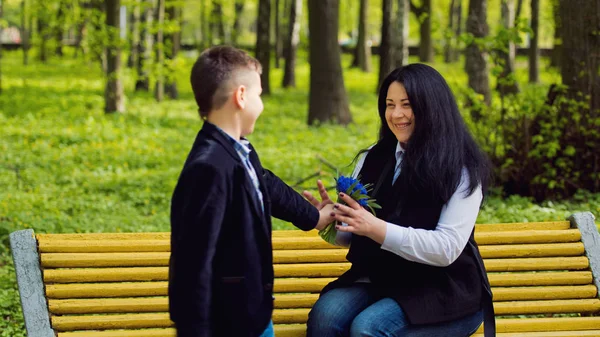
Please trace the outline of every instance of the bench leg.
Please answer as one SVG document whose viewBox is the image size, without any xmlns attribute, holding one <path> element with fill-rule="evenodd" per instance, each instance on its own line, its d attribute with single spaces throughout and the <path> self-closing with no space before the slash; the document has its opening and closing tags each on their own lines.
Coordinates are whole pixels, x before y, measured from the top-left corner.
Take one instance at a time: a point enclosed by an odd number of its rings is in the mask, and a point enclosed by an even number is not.
<svg viewBox="0 0 600 337">
<path fill-rule="evenodd" d="M 29 229 L 14 232 L 10 234 L 10 241 L 11 247 L 19 290 L 21 303 L 28 337 L 54 337 L 56 336 L 50 324 L 47 302 L 45 297 L 44 288 L 37 245 L 33 230 Z"/>
<path fill-rule="evenodd" d="M 585 251 L 589 261 L 594 281 L 598 291 L 600 291 L 600 237 L 595 221 L 594 215 L 590 212 L 580 212 L 572 215 L 568 218 L 572 228 L 578 228 L 581 233 L 581 239 L 584 245 Z M 600 296 L 600 292 L 596 293 Z"/>
</svg>

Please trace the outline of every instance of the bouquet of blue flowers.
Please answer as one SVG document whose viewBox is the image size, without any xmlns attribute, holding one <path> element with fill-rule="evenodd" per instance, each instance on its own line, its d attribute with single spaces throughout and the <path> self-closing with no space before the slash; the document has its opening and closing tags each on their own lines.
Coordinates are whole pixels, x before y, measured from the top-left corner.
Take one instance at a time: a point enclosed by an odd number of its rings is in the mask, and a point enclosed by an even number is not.
<svg viewBox="0 0 600 337">
<path fill-rule="evenodd" d="M 371 190 L 372 185 L 368 184 L 364 185 L 360 183 L 359 179 L 341 175 L 336 179 L 336 189 L 338 196 L 337 203 L 345 204 L 339 197 L 339 193 L 345 193 L 360 204 L 362 206 L 369 209 L 375 215 L 375 209 L 379 209 L 382 207 L 377 204 L 375 199 L 370 198 L 368 194 Z M 319 231 L 319 235 L 327 242 L 334 245 L 337 231 L 335 227 L 339 222 L 336 220 Z"/>
</svg>

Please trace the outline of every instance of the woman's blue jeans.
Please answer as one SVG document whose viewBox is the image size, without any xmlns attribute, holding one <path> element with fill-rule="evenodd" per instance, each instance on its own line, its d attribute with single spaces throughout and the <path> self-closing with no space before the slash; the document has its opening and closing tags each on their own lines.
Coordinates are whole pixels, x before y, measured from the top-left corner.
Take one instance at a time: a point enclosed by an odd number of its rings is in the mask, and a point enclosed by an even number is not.
<svg viewBox="0 0 600 337">
<path fill-rule="evenodd" d="M 479 327 L 484 319 L 481 311 L 454 321 L 431 325 L 410 325 L 401 307 L 392 298 L 378 298 L 373 295 L 369 284 L 357 284 L 350 287 L 333 289 L 321 296 L 310 312 L 307 325 L 307 337 L 430 337 L 434 336 L 465 337 L 472 335 Z"/>
</svg>

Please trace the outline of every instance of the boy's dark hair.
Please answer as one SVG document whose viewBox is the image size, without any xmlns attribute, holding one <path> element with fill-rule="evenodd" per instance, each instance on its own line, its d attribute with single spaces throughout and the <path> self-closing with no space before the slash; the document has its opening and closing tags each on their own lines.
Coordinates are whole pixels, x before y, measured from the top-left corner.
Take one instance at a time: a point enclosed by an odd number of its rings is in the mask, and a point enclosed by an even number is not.
<svg viewBox="0 0 600 337">
<path fill-rule="evenodd" d="M 192 68 L 190 80 L 195 99 L 199 108 L 199 113 L 201 118 L 206 118 L 211 110 L 220 108 L 227 101 L 228 93 L 224 92 L 220 92 L 232 77 L 235 71 L 245 68 L 256 71 L 260 74 L 262 70 L 260 62 L 242 50 L 229 46 L 216 46 L 203 51 Z"/>
</svg>

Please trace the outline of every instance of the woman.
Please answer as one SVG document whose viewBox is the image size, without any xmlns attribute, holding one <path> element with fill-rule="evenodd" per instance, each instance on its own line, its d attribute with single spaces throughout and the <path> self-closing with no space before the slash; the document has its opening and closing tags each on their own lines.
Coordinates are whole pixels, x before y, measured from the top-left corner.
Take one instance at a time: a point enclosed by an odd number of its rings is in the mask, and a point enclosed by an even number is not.
<svg viewBox="0 0 600 337">
<path fill-rule="evenodd" d="M 483 321 L 483 303 L 491 304 L 489 286 L 480 255 L 473 239 L 474 226 L 489 179 L 489 163 L 467 130 L 451 91 L 444 79 L 436 70 L 424 64 L 412 64 L 395 70 L 383 81 L 379 94 L 378 105 L 381 126 L 378 142 L 360 156 L 355 172 L 363 184 L 373 184 L 371 195 L 382 207 L 375 216 L 346 195 L 339 195 L 348 206 L 336 204 L 333 216 L 345 226 L 337 226 L 336 243 L 351 246 L 347 258 L 353 266 L 337 280 L 325 287 L 309 315 L 307 337 L 352 336 L 468 336 L 475 332 Z M 487 330 L 486 336 L 493 335 L 493 321 Z M 327 194 L 319 181 L 319 189 L 322 196 Z M 318 201 L 307 193 L 307 198 L 317 205 Z"/>
</svg>

